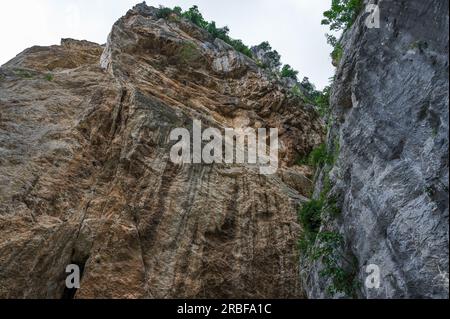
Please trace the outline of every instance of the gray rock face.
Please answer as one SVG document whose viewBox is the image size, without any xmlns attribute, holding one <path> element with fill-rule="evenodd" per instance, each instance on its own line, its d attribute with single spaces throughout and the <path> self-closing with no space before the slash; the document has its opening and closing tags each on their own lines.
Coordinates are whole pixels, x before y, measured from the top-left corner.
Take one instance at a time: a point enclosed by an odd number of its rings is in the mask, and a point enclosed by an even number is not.
<svg viewBox="0 0 450 319">
<path fill-rule="evenodd" d="M 321 180 L 329 172 L 332 188 L 329 196 L 334 196 L 341 211 L 339 217 L 325 221 L 320 229 L 338 231 L 344 238 L 343 252 L 345 256 L 353 256 L 355 261 L 355 278 L 359 285 L 354 294 L 361 298 L 448 298 L 448 259 L 449 255 L 448 220 L 449 207 L 448 190 L 448 32 L 448 1 L 441 0 L 425 1 L 379 1 L 381 24 L 379 29 L 366 27 L 365 22 L 367 15 L 363 13 L 343 37 L 344 53 L 337 70 L 331 101 L 334 123 L 329 135 L 328 147 L 333 150 L 339 141 L 339 155 L 331 171 L 324 169 L 321 173 Z M 325 289 L 330 281 L 319 274 L 323 267 L 322 263 L 317 262 L 302 271 L 309 298 L 329 297 Z M 365 284 L 367 278 L 366 265 L 376 264 L 380 271 L 380 288 L 369 289 Z M 318 182 L 316 196 L 321 188 Z"/>
</svg>

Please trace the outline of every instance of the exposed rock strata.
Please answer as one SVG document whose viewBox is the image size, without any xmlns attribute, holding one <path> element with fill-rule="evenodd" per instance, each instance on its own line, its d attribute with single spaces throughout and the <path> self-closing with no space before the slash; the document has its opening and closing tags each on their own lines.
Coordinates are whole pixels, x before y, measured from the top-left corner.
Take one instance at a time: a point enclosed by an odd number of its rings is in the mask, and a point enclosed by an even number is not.
<svg viewBox="0 0 450 319">
<path fill-rule="evenodd" d="M 307 167 L 293 166 L 296 156 L 306 154 L 323 140 L 322 123 L 311 106 L 289 96 L 282 86 L 269 80 L 253 61 L 189 22 L 157 19 L 154 8 L 138 5 L 115 24 L 105 47 L 84 41 L 63 40 L 60 46 L 32 47 L 0 68 L 0 298 L 60 298 L 68 295 L 64 287 L 66 265 L 73 263 L 80 265 L 83 271 L 81 285 L 75 298 L 302 297 L 299 281 L 296 244 L 299 230 L 296 219 L 296 209 L 311 189 L 311 170 Z M 263 176 L 251 165 L 175 165 L 169 161 L 169 132 L 176 127 L 191 127 L 193 119 L 201 119 L 206 127 L 275 127 L 279 129 L 281 146 L 281 167 L 277 175 Z"/>
<path fill-rule="evenodd" d="M 362 13 L 352 28 L 343 35 L 344 55 L 338 67 L 331 100 L 334 122 L 328 138 L 328 149 L 332 153 L 339 149 L 335 166 L 323 168 L 316 187 L 316 197 L 323 189 L 324 175 L 329 173 L 332 188 L 328 198 L 335 198 L 341 212 L 339 217 L 325 220 L 321 230 L 341 233 L 346 241 L 341 255 L 356 262 L 353 266 L 343 259 L 342 266 L 347 272 L 353 272 L 360 287 L 353 292 L 359 298 L 448 298 L 449 221 L 448 162 L 449 107 L 448 102 L 448 1 L 435 0 L 425 1 L 396 1 L 380 0 L 381 28 L 368 29 L 364 23 L 367 15 Z M 324 266 L 319 261 L 309 268 L 303 263 L 302 273 L 308 297 L 313 298 L 331 297 L 326 291 L 331 279 L 319 275 Z M 366 268 L 371 263 L 380 267 L 381 283 L 380 289 L 369 289 L 365 286 Z"/>
</svg>

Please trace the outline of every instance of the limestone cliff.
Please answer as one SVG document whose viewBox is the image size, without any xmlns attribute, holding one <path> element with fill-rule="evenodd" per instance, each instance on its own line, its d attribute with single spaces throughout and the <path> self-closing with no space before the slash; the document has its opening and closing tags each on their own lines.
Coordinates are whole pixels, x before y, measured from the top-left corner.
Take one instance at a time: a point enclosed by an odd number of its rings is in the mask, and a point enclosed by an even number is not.
<svg viewBox="0 0 450 319">
<path fill-rule="evenodd" d="M 312 168 L 293 165 L 297 156 L 307 154 L 323 141 L 323 125 L 314 108 L 291 94 L 282 83 L 268 77 L 253 60 L 184 19 L 158 19 L 154 8 L 141 4 L 132 9 L 114 25 L 105 47 L 85 41 L 66 39 L 58 46 L 29 48 L 0 68 L 0 298 L 120 298 L 263 297 L 303 297 L 299 277 L 297 242 L 298 235 L 297 210 L 312 188 Z M 178 127 L 191 127 L 193 119 L 201 120 L 205 126 L 223 129 L 227 127 L 278 127 L 280 142 L 280 168 L 277 174 L 265 176 L 249 165 L 202 164 L 176 165 L 169 160 L 171 130 Z M 65 266 L 76 263 L 82 269 L 81 288 L 75 292 L 65 290 Z"/>
<path fill-rule="evenodd" d="M 0 298 L 444 298 L 448 298 L 448 91 L 448 0 L 411 1 L 363 1 L 379 5 L 381 28 L 367 28 L 367 13 L 363 10 L 341 40 L 343 58 L 334 60 L 337 66 L 332 92 L 328 134 L 314 107 L 305 102 L 303 87 L 293 94 L 294 79 L 279 79 L 260 64 L 268 55 L 261 47 L 252 49 L 254 59 L 240 53 L 231 46 L 178 15 L 161 16 L 158 9 L 140 3 L 115 23 L 105 45 L 63 38 L 59 46 L 29 48 L 0 68 Z M 193 120 L 201 120 L 204 128 L 278 128 L 280 145 L 278 173 L 262 176 L 256 164 L 177 164 L 170 160 L 172 129 L 185 128 L 193 133 Z M 326 141 L 326 148 L 316 172 L 297 161 Z M 81 267 L 81 287 L 77 290 L 65 289 L 66 268 L 71 263 Z M 374 266 L 379 270 L 379 287 L 364 285 Z M 310 208 L 309 222 L 314 225 L 298 224 L 305 208 Z M 308 226 L 316 228 L 313 241 L 304 241 Z"/>
<path fill-rule="evenodd" d="M 423 1 L 399 1 L 379 0 L 380 28 L 368 28 L 366 22 L 368 15 L 363 11 L 354 24 L 342 37 L 343 55 L 338 67 L 332 91 L 331 104 L 333 119 L 328 138 L 328 152 L 333 159 L 318 173 L 315 198 L 325 193 L 328 203 L 322 211 L 321 233 L 326 233 L 315 242 L 316 248 L 327 248 L 319 258 L 302 258 L 302 277 L 309 298 L 339 297 L 382 298 L 448 298 L 449 221 L 448 162 L 449 107 L 448 102 L 448 1 L 437 0 Z M 365 286 L 367 265 L 376 265 L 380 272 L 380 286 L 376 288 Z M 338 294 L 330 293 L 328 288 L 340 285 Z M 330 264 L 336 261 L 341 265 L 333 269 Z"/>
</svg>

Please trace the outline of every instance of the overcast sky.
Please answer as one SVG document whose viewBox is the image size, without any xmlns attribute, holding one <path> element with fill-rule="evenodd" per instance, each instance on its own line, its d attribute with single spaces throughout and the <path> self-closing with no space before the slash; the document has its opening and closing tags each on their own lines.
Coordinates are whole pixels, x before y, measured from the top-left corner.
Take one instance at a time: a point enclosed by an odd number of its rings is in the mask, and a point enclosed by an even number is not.
<svg viewBox="0 0 450 319">
<path fill-rule="evenodd" d="M 229 25 L 231 37 L 241 39 L 250 46 L 267 40 L 282 56 L 282 62 L 289 64 L 299 71 L 299 78 L 306 76 L 320 88 L 327 85 L 334 72 L 329 55 L 331 48 L 327 45 L 324 35 L 327 31 L 327 26 L 321 26 L 322 13 L 330 7 L 331 0 L 163 0 L 147 1 L 147 5 L 181 6 L 184 10 L 197 3 L 206 20 L 215 20 L 218 26 Z M 5 63 L 23 50 L 34 45 L 48 45 L 59 44 L 61 38 L 83 39 L 99 43 L 105 43 L 112 24 L 135 4 L 143 1 L 135 0 L 19 0 L 17 1 L 0 1 L 0 38 L 2 45 L 0 52 L 0 65 Z"/>
</svg>

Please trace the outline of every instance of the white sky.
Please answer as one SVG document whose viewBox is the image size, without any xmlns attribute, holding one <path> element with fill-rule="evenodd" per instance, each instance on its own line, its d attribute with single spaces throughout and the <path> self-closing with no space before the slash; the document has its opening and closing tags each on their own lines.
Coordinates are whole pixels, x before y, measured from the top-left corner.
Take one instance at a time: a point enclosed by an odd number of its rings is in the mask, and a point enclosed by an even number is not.
<svg viewBox="0 0 450 319">
<path fill-rule="evenodd" d="M 215 20 L 218 26 L 228 25 L 231 31 L 230 36 L 241 39 L 249 46 L 267 41 L 281 54 L 283 63 L 287 63 L 299 71 L 299 80 L 306 76 L 320 89 L 327 85 L 334 72 L 329 54 L 332 50 L 326 43 L 325 34 L 328 30 L 327 26 L 321 26 L 322 13 L 330 7 L 331 0 L 187 0 L 148 0 L 146 4 L 154 6 L 163 5 L 169 7 L 179 5 L 185 10 L 194 4 L 198 5 L 206 20 Z M 2 44 L 0 51 L 0 65 L 5 63 L 23 50 L 34 45 L 46 45 L 59 44 L 61 38 L 83 39 L 99 43 L 105 43 L 112 24 L 135 4 L 143 1 L 137 0 L 21 0 L 12 1 L 0 0 L 0 40 Z"/>
</svg>

